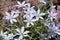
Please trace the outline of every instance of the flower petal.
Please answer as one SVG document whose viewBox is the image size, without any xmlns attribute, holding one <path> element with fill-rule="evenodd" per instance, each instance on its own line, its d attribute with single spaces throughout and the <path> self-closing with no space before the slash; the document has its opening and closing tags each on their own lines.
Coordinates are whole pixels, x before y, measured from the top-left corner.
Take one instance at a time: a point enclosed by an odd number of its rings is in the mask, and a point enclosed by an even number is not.
<svg viewBox="0 0 60 40">
<path fill-rule="evenodd" d="M 20 30 L 18 29 L 15 30 L 19 33 L 20 33 Z"/>
<path fill-rule="evenodd" d="M 17 22 L 17 20 L 16 19 L 12 19 L 12 21 Z"/>
<path fill-rule="evenodd" d="M 7 12 L 5 12 L 6 16 L 10 16 L 11 15 Z"/>
<path fill-rule="evenodd" d="M 13 20 L 10 20 L 11 24 L 13 24 Z"/>
<path fill-rule="evenodd" d="M 31 25 L 34 25 L 33 21 L 32 23 L 31 21 Z"/>
<path fill-rule="evenodd" d="M 18 40 L 22 40 L 23 38 L 22 34 L 21 36 L 19 36 Z"/>
<path fill-rule="evenodd" d="M 25 30 L 24 35 L 30 32 L 31 31 L 26 31 Z"/>
<path fill-rule="evenodd" d="M 46 13 L 41 13 L 40 16 L 44 16 L 45 14 Z"/>
<path fill-rule="evenodd" d="M 40 9 L 38 9 L 37 12 L 37 14 L 40 14 Z"/>
<path fill-rule="evenodd" d="M 27 27 L 29 27 L 30 23 L 27 23 Z"/>
<path fill-rule="evenodd" d="M 18 1 L 16 2 L 20 5 L 22 4 Z"/>
<path fill-rule="evenodd" d="M 43 19 L 43 17 L 39 17 L 42 19 Z"/>
<path fill-rule="evenodd" d="M 19 16 L 19 14 L 16 14 L 12 17 L 15 18 Z"/>
<path fill-rule="evenodd" d="M 25 32 L 24 31 L 24 25 L 21 29 L 21 33 Z"/>
<path fill-rule="evenodd" d="M 28 35 L 24 35 L 24 37 L 30 36 Z"/>
<path fill-rule="evenodd" d="M 30 20 L 34 22 L 38 20 L 36 19 L 32 19 L 33 20 Z"/>
<path fill-rule="evenodd" d="M 23 1 L 22 4 L 23 6 L 25 3 L 25 1 Z"/>
</svg>

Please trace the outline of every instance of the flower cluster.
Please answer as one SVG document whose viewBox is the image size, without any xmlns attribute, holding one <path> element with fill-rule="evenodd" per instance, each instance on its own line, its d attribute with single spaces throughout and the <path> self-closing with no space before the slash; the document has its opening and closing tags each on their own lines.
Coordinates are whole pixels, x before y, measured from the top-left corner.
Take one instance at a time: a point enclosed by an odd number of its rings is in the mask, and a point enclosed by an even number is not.
<svg viewBox="0 0 60 40">
<path fill-rule="evenodd" d="M 7 34 L 7 32 L 0 31 L 0 36 L 5 40 L 12 40 L 10 39 L 14 40 L 12 39 L 17 40 L 23 40 L 23 37 L 27 37 L 28 35 L 27 34 L 31 31 L 25 31 L 24 33 L 24 25 L 21 29 L 20 31 L 20 29 L 16 29 L 16 32 L 14 33 Z M 17 38 L 13 38 L 16 36 L 19 35 L 19 37 Z"/>
<path fill-rule="evenodd" d="M 30 24 L 33 25 L 34 25 L 34 22 L 38 20 L 39 20 L 39 18 L 43 19 L 42 15 L 43 16 L 46 14 L 44 13 L 40 13 L 40 9 L 37 10 L 37 12 L 34 8 L 35 6 L 30 7 L 32 6 L 28 3 L 24 3 L 26 2 L 24 0 L 21 4 L 19 1 L 17 1 L 18 5 L 16 5 L 19 9 L 20 7 L 24 9 L 24 16 L 23 16 L 25 20 L 23 21 L 26 22 L 28 28 Z M 14 19 L 18 17 L 20 12 L 18 10 L 16 11 L 11 10 L 11 12 L 10 13 L 6 12 L 5 14 L 6 14 L 4 18 L 4 19 L 9 20 L 10 20 L 10 21 L 13 25 L 13 22 L 18 22 L 16 21 L 18 20 Z M 33 18 L 34 17 L 36 18 Z"/>
<path fill-rule="evenodd" d="M 50 10 L 47 10 L 46 12 L 41 12 L 41 9 L 40 8 L 42 8 L 42 7 L 40 7 L 39 3 L 36 6 L 35 5 L 33 6 L 33 5 L 31 5 L 30 3 L 24 1 L 23 2 L 17 1 L 17 3 L 16 4 L 15 7 L 17 7 L 17 10 L 12 10 L 8 12 L 5 12 L 5 14 L 3 18 L 3 20 L 9 21 L 10 24 L 12 25 L 9 25 L 7 27 L 5 27 L 6 29 L 0 30 L 0 37 L 2 37 L 3 38 L 3 40 L 40 40 L 40 37 L 42 37 L 42 39 L 41 40 L 45 40 L 45 39 L 48 40 L 48 38 L 51 38 L 51 35 L 53 37 L 55 36 L 55 33 L 56 35 L 58 34 L 58 35 L 60 35 L 60 23 L 55 23 L 54 19 L 58 19 L 56 17 L 58 13 L 56 11 L 55 8 L 56 6 L 52 4 L 50 4 Z M 38 0 L 40 2 L 44 3 L 44 4 L 48 4 L 44 0 Z M 24 14 L 22 15 L 22 20 L 23 22 L 22 23 L 20 18 L 21 17 L 21 14 Z M 47 33 L 49 33 L 49 35 L 48 34 L 45 34 L 46 33 L 45 29 L 47 30 Z M 23 10 L 23 13 L 20 10 Z M 44 17 L 47 15 L 47 18 Z M 35 39 L 32 39 L 35 38 Z M 21 9 L 19 10 L 19 9 Z M 45 26 L 47 26 L 45 27 Z M 7 30 L 7 29 L 9 29 Z M 42 32 L 42 31 L 44 31 Z M 37 36 L 36 35 L 37 34 Z M 52 34 L 54 34 L 52 35 Z M 39 36 L 39 35 L 41 35 Z M 47 36 L 45 37 L 45 36 Z M 36 37 L 38 37 L 36 38 Z M 48 37 L 46 38 L 46 37 Z M 48 14 L 48 15 L 47 15 Z M 60 16 L 59 17 L 60 17 Z M 44 33 L 45 32 L 45 33 Z M 36 36 L 36 37 L 35 37 Z M 29 39 L 30 38 L 30 39 Z"/>
<path fill-rule="evenodd" d="M 26 3 L 24 0 L 22 3 L 18 1 L 17 0 L 17 5 L 15 5 L 16 7 L 21 8 L 25 11 L 23 11 L 24 13 L 23 17 L 24 21 L 23 19 L 24 23 L 26 23 L 26 27 L 30 27 L 30 25 L 34 26 L 34 23 L 40 19 L 43 20 L 45 19 L 43 17 L 41 17 L 45 15 L 45 13 L 41 13 L 40 10 L 41 9 L 35 10 L 35 6 L 31 6 L 31 4 L 30 3 Z M 1 31 L 1 35 L 4 39 L 5 40 L 12 40 L 10 39 L 15 40 L 26 40 L 23 38 L 29 36 L 27 34 L 31 31 L 24 31 L 24 24 L 23 27 L 20 28 L 22 29 L 16 28 L 16 32 L 10 34 L 4 33 L 6 32 Z M 5 12 L 5 16 L 2 18 L 5 20 L 10 21 L 10 22 L 13 26 L 14 23 L 12 22 L 18 22 L 17 19 L 20 15 L 21 13 L 21 11 L 17 10 L 16 11 L 12 10 L 9 12 Z M 13 38 L 16 36 L 20 36 L 17 38 Z"/>
<path fill-rule="evenodd" d="M 58 13 L 54 11 L 56 10 L 55 9 L 56 5 L 55 7 L 52 3 L 50 6 L 51 6 L 50 11 L 48 11 L 48 17 L 45 23 L 43 24 L 49 28 L 48 31 L 49 29 L 51 33 L 52 30 L 52 33 L 56 33 L 56 34 L 60 35 L 60 28 L 59 30 L 60 26 L 60 23 L 59 22 L 57 23 L 54 22 L 54 18 L 55 20 Z"/>
</svg>

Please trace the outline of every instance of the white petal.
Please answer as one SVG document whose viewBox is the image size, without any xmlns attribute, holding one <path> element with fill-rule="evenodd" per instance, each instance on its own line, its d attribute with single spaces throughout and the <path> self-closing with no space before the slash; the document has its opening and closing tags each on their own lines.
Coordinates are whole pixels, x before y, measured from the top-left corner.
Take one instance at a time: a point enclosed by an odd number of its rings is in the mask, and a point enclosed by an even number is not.
<svg viewBox="0 0 60 40">
<path fill-rule="evenodd" d="M 12 19 L 12 21 L 17 22 L 17 20 L 16 19 Z"/>
<path fill-rule="evenodd" d="M 24 27 L 25 26 L 21 27 L 21 33 L 25 32 L 24 31 Z"/>
<path fill-rule="evenodd" d="M 11 15 L 7 12 L 5 12 L 6 16 L 10 16 Z"/>
<path fill-rule="evenodd" d="M 26 3 L 25 6 L 26 4 L 29 8 L 30 7 L 30 3 Z"/>
<path fill-rule="evenodd" d="M 57 33 L 59 36 L 60 34 L 60 32 L 54 32 Z"/>
<path fill-rule="evenodd" d="M 11 24 L 13 24 L 13 20 L 10 20 Z"/>
<path fill-rule="evenodd" d="M 15 30 L 19 33 L 20 33 L 20 30 L 18 29 Z"/>
<path fill-rule="evenodd" d="M 40 17 L 40 19 L 43 19 L 43 17 Z"/>
<path fill-rule="evenodd" d="M 26 11 L 24 11 L 24 13 L 29 13 Z"/>
<path fill-rule="evenodd" d="M 16 14 L 12 17 L 15 18 L 19 16 L 19 14 Z"/>
<path fill-rule="evenodd" d="M 27 23 L 27 27 L 29 27 L 30 23 Z"/>
<path fill-rule="evenodd" d="M 15 13 L 17 14 L 22 13 L 18 10 L 16 10 Z"/>
<path fill-rule="evenodd" d="M 16 35 L 13 35 L 13 33 L 9 34 L 8 37 L 10 39 L 14 39 L 12 38 Z"/>
<path fill-rule="evenodd" d="M 20 40 L 24 39 L 23 38 L 22 34 L 21 37 L 20 35 L 18 39 Z"/>
<path fill-rule="evenodd" d="M 30 32 L 31 31 L 26 31 L 25 30 L 24 35 Z"/>
<path fill-rule="evenodd" d="M 24 37 L 30 36 L 28 35 L 24 35 Z"/>
<path fill-rule="evenodd" d="M 10 17 L 9 16 L 5 16 L 4 20 L 5 19 L 10 20 Z"/>
<path fill-rule="evenodd" d="M 24 22 L 29 22 L 26 20 L 24 20 Z"/>
<path fill-rule="evenodd" d="M 22 6 L 20 5 L 14 5 L 17 6 L 19 8 Z"/>
<path fill-rule="evenodd" d="M 41 13 L 40 16 L 44 16 L 45 14 L 46 13 Z"/>
<path fill-rule="evenodd" d="M 31 21 L 31 25 L 34 25 L 33 21 L 32 23 Z"/>
<path fill-rule="evenodd" d="M 11 16 L 14 16 L 15 11 L 11 10 Z"/>
<path fill-rule="evenodd" d="M 45 0 L 38 0 L 41 2 L 45 4 L 46 4 Z"/>
<path fill-rule="evenodd" d="M 59 13 L 54 13 L 51 15 L 55 16 Z"/>
<path fill-rule="evenodd" d="M 39 10 L 38 8 L 37 13 L 40 14 L 40 9 Z"/>
<path fill-rule="evenodd" d="M 4 34 L 7 34 L 9 32 L 4 32 Z"/>
<path fill-rule="evenodd" d="M 36 6 L 32 6 L 31 9 L 32 9 Z"/>
<path fill-rule="evenodd" d="M 14 40 L 19 40 L 15 38 Z"/>
<path fill-rule="evenodd" d="M 23 6 L 25 3 L 25 1 L 23 1 L 22 4 Z"/>
<path fill-rule="evenodd" d="M 30 20 L 34 22 L 38 20 L 35 19 Z"/>
<path fill-rule="evenodd" d="M 18 1 L 16 2 L 20 5 L 22 4 Z"/>
<path fill-rule="evenodd" d="M 27 16 L 25 15 L 22 17 L 25 18 Z"/>
<path fill-rule="evenodd" d="M 36 20 L 39 20 L 39 17 L 36 17 Z"/>
<path fill-rule="evenodd" d="M 45 2 L 41 2 L 45 4 L 47 3 Z"/>
<path fill-rule="evenodd" d="M 0 31 L 1 34 L 3 34 L 3 31 Z"/>
</svg>

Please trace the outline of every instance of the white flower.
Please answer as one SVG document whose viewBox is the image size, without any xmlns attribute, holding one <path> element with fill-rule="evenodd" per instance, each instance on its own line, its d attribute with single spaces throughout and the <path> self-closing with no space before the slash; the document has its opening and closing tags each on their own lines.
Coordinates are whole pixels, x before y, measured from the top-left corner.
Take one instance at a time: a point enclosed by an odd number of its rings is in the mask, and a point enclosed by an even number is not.
<svg viewBox="0 0 60 40">
<path fill-rule="evenodd" d="M 12 9 L 11 14 L 7 12 L 4 13 L 6 14 L 3 19 L 10 20 L 10 21 L 13 25 L 13 22 L 17 22 L 18 21 L 14 18 L 17 18 L 19 15 L 19 11 L 13 11 Z"/>
<path fill-rule="evenodd" d="M 33 6 L 31 7 L 30 3 L 26 3 L 28 4 L 25 8 L 24 10 L 27 10 L 34 9 L 35 6 Z"/>
<path fill-rule="evenodd" d="M 60 34 L 60 24 L 59 22 L 56 26 L 56 29 L 55 34 L 56 32 L 59 36 Z"/>
<path fill-rule="evenodd" d="M 0 36 L 2 36 L 5 40 L 6 34 L 7 32 L 0 31 Z"/>
<path fill-rule="evenodd" d="M 48 17 L 49 17 L 52 22 L 54 17 L 56 20 L 56 17 L 57 13 L 54 13 L 54 9 L 53 9 L 49 12 L 48 10 L 48 15 L 49 13 Z"/>
<path fill-rule="evenodd" d="M 49 16 L 52 22 L 54 17 L 55 19 L 57 14 L 55 11 L 55 7 L 57 7 L 52 4 L 54 3 L 51 3 L 50 6 L 51 7 L 50 10 L 51 8 L 50 13 L 48 10 L 48 15 L 49 13 L 48 18 Z"/>
<path fill-rule="evenodd" d="M 35 10 L 30 10 L 32 11 L 29 10 L 24 12 L 27 13 L 22 17 L 26 18 L 28 16 L 32 16 L 32 18 L 35 16 L 36 12 L 32 12 Z"/>
<path fill-rule="evenodd" d="M 22 40 L 24 38 L 22 37 L 27 37 L 29 32 L 31 31 L 24 31 L 24 26 L 20 29 L 22 30 L 16 29 L 17 33 L 18 31 L 17 35 L 19 35 L 19 36 L 18 40 Z"/>
<path fill-rule="evenodd" d="M 5 39 L 3 40 L 7 40 L 14 39 L 12 38 L 16 35 L 13 35 L 13 33 L 7 35 L 7 32 L 5 32 L 1 31 L 0 36 L 1 36 Z"/>
<path fill-rule="evenodd" d="M 60 25 L 59 27 L 60 24 L 56 25 L 54 24 L 56 23 L 45 22 L 44 25 L 48 27 L 50 31 L 59 35 L 60 35 L 60 28 L 59 30 Z"/>
<path fill-rule="evenodd" d="M 50 5 L 50 9 L 55 9 L 56 6 L 55 5 L 54 6 L 52 2 Z"/>
<path fill-rule="evenodd" d="M 25 13 L 24 17 L 27 17 L 29 15 L 30 17 L 30 15 L 34 17 L 36 13 L 35 8 L 34 10 L 34 6 L 30 7 L 30 6 L 26 8 L 24 12 Z"/>
<path fill-rule="evenodd" d="M 15 5 L 19 8 L 21 7 L 25 7 L 31 4 L 28 3 L 24 3 L 26 2 L 24 0 L 22 3 L 18 1 L 17 2 L 18 5 Z"/>
<path fill-rule="evenodd" d="M 29 8 L 31 7 L 27 8 L 27 11 L 24 11 L 25 15 L 23 17 L 27 19 L 23 21 L 27 23 L 27 27 L 29 27 L 30 23 L 32 25 L 34 25 L 34 22 L 38 20 L 39 18 L 43 19 L 42 15 L 43 17 L 45 14 L 46 13 L 41 13 L 40 15 L 40 11 L 39 8 L 37 12 L 36 10 L 35 12 L 34 7 Z M 35 19 L 33 18 L 35 15 L 36 18 Z"/>
<path fill-rule="evenodd" d="M 28 16 L 27 15 L 26 20 L 23 21 L 27 23 L 27 27 L 31 26 L 30 25 L 30 24 L 33 25 L 35 24 L 33 23 L 37 20 L 31 17 L 34 17 L 32 16 Z"/>
<path fill-rule="evenodd" d="M 26 20 L 23 21 L 27 23 L 27 27 L 29 27 L 30 23 L 32 25 L 34 25 L 34 22 L 37 20 L 32 18 L 36 15 L 36 12 L 33 5 L 31 8 L 30 6 L 26 8 L 26 11 L 24 11 L 25 15 L 23 16 Z"/>
<path fill-rule="evenodd" d="M 14 39 L 12 38 L 16 36 L 14 35 L 13 34 L 13 33 L 6 35 L 4 39 L 7 40 Z"/>
<path fill-rule="evenodd" d="M 43 16 L 46 14 L 44 13 L 40 13 L 40 12 L 39 8 L 36 13 L 36 16 L 35 14 L 37 21 L 40 17 L 40 19 L 43 19 L 42 15 Z"/>
<path fill-rule="evenodd" d="M 51 2 L 50 7 L 50 11 L 46 11 L 48 12 L 48 17 L 52 22 L 54 18 L 55 20 L 57 15 L 55 8 L 57 6 L 54 6 Z"/>
</svg>

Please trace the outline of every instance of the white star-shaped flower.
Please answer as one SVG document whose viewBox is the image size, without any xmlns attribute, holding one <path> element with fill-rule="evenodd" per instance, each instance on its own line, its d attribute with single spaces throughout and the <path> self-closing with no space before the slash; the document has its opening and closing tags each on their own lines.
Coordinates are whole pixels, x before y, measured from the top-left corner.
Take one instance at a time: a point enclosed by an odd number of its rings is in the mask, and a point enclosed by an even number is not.
<svg viewBox="0 0 60 40">
<path fill-rule="evenodd" d="M 49 17 L 52 22 L 54 17 L 56 20 L 56 17 L 57 13 L 53 13 L 56 11 L 53 9 L 49 12 L 48 10 L 48 15 L 49 13 L 48 17 Z"/>
<path fill-rule="evenodd" d="M 1 36 L 5 39 L 6 34 L 7 32 L 0 31 L 0 36 Z"/>
<path fill-rule="evenodd" d="M 22 37 L 27 37 L 29 32 L 31 31 L 24 31 L 24 27 L 25 26 L 21 27 L 21 31 L 20 29 L 16 29 L 17 33 L 15 34 L 20 36 L 19 37 L 18 40 L 22 40 L 24 38 Z"/>
<path fill-rule="evenodd" d="M 56 6 L 55 5 L 54 6 L 52 2 L 50 5 L 50 9 L 55 9 Z"/>
<path fill-rule="evenodd" d="M 27 13 L 32 13 L 36 12 L 34 8 L 35 6 L 30 7 L 32 6 L 27 6 L 25 9 L 24 13 L 29 14 Z"/>
<path fill-rule="evenodd" d="M 24 0 L 22 3 L 18 1 L 17 2 L 18 5 L 15 5 L 19 8 L 21 7 L 25 7 L 31 4 L 28 3 L 24 3 L 26 2 Z"/>
<path fill-rule="evenodd" d="M 31 16 L 27 16 L 26 18 L 27 19 L 23 21 L 27 23 L 27 27 L 29 27 L 31 25 L 29 24 L 34 25 L 34 22 L 37 20 L 32 17 L 34 16 L 29 15 Z"/>
<path fill-rule="evenodd" d="M 43 19 L 42 15 L 43 16 L 46 14 L 44 13 L 40 13 L 40 9 L 38 9 L 36 13 L 36 16 L 35 14 L 37 21 L 40 17 L 40 19 Z"/>
<path fill-rule="evenodd" d="M 60 23 L 57 23 L 56 27 L 55 30 L 56 28 L 55 33 L 57 33 L 59 36 L 60 34 Z"/>
<path fill-rule="evenodd" d="M 55 33 L 59 35 L 60 35 L 60 31 L 59 27 L 60 27 L 59 24 L 60 26 L 60 23 L 56 25 L 55 24 L 54 22 L 50 23 L 51 22 L 45 22 L 44 25 L 48 27 L 50 31 Z"/>
<path fill-rule="evenodd" d="M 36 14 L 36 12 L 33 5 L 31 8 L 30 6 L 26 8 L 24 12 L 25 14 L 23 17 L 27 19 L 30 17 L 31 17 L 31 20 Z"/>
<path fill-rule="evenodd" d="M 16 35 L 13 35 L 13 33 L 7 35 L 7 32 L 5 32 L 1 31 L 0 34 L 0 36 L 2 36 L 4 40 L 8 40 L 13 39 L 13 37 Z"/>
<path fill-rule="evenodd" d="M 12 33 L 7 35 L 6 35 L 4 39 L 7 40 L 13 39 L 13 37 L 17 36 Z"/>
<path fill-rule="evenodd" d="M 19 12 L 17 11 L 13 11 L 12 9 L 11 13 L 5 12 L 5 16 L 2 18 L 8 20 L 13 24 L 13 22 L 17 22 L 18 21 L 14 18 L 17 18 L 19 16 Z"/>
<path fill-rule="evenodd" d="M 36 11 L 32 8 L 27 8 L 25 12 L 24 10 L 25 15 L 23 16 L 26 17 L 29 15 L 30 17 L 30 15 L 34 17 L 36 13 Z"/>
</svg>

